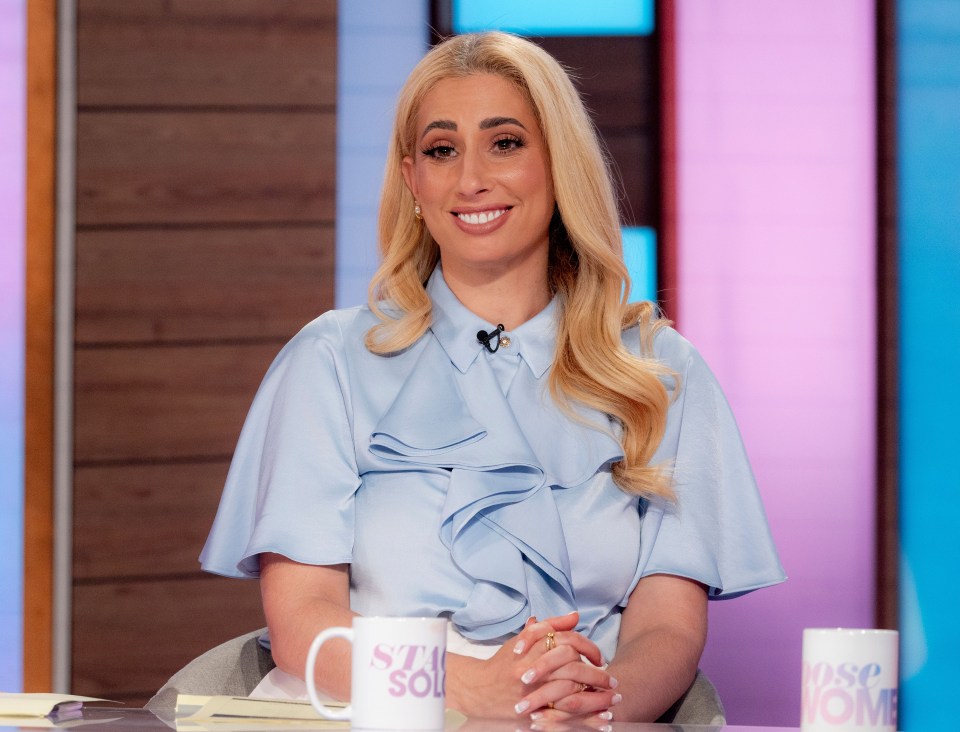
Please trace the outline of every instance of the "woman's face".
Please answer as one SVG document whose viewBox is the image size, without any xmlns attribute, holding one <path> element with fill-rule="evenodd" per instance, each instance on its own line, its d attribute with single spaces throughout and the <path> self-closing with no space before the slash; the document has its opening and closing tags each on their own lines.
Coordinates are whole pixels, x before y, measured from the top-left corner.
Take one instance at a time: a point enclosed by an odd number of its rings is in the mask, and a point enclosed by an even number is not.
<svg viewBox="0 0 960 732">
<path fill-rule="evenodd" d="M 415 153 L 403 160 L 402 171 L 407 184 L 421 208 L 424 222 L 439 246 L 445 274 L 460 272 L 467 276 L 465 268 L 495 276 L 514 269 L 525 269 L 545 278 L 549 242 L 548 231 L 555 201 L 547 152 L 532 107 L 516 87 L 504 78 L 490 74 L 477 74 L 465 77 L 445 79 L 437 83 L 424 98 L 416 120 Z"/>
</svg>

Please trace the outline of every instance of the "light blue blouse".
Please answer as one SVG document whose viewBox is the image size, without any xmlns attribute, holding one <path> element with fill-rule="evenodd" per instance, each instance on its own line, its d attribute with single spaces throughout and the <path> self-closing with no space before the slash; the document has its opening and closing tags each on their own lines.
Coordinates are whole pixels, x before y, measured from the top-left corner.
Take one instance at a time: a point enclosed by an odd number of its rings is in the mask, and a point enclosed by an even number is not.
<svg viewBox="0 0 960 732">
<path fill-rule="evenodd" d="M 604 414 L 584 408 L 578 410 L 596 429 L 569 418 L 552 401 L 546 384 L 555 342 L 555 304 L 506 335 L 510 342 L 491 354 L 477 341 L 476 332 L 494 327 L 462 306 L 436 269 L 426 288 L 433 302 L 433 322 L 428 332 L 408 350 L 388 358 L 371 354 L 363 345 L 364 334 L 378 321 L 366 306 L 329 312 L 307 325 L 281 352 L 265 376 L 243 428 L 214 524 L 201 556 L 203 569 L 228 576 L 257 577 L 261 552 L 275 552 L 307 565 L 350 564 L 351 608 L 362 615 L 445 616 L 470 641 L 499 643 L 520 630 L 528 616 L 543 618 L 579 610 L 581 631 L 595 641 L 607 659 L 614 657 L 622 609 L 640 578 L 658 572 L 688 577 L 708 585 L 711 598 L 732 597 L 785 579 L 734 419 L 717 382 L 696 350 L 673 329 L 663 329 L 655 338 L 655 356 L 680 375 L 680 389 L 669 410 L 666 431 L 653 462 L 674 465 L 676 504 L 653 502 L 625 494 L 612 482 L 610 465 L 622 457 L 617 425 Z M 623 334 L 629 350 L 639 353 L 638 327 Z"/>
</svg>

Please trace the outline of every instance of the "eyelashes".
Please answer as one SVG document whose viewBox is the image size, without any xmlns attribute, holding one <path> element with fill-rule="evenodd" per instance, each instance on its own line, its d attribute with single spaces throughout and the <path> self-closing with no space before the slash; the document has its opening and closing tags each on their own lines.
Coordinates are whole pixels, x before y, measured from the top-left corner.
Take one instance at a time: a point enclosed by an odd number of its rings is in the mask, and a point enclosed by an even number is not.
<svg viewBox="0 0 960 732">
<path fill-rule="evenodd" d="M 495 138 L 491 143 L 491 149 L 494 154 L 509 154 L 525 146 L 525 142 L 520 136 L 506 133 Z M 452 143 L 445 141 L 437 141 L 420 150 L 422 155 L 438 160 L 449 159 L 458 156 L 456 148 Z"/>
<path fill-rule="evenodd" d="M 456 152 L 452 145 L 450 145 L 443 143 L 436 143 L 420 151 L 425 156 L 437 159 L 443 159 L 453 157 Z"/>
<path fill-rule="evenodd" d="M 501 152 L 508 152 L 522 148 L 525 144 L 524 140 L 518 136 L 510 134 L 504 134 L 504 135 L 497 137 L 493 142 L 494 147 Z"/>
</svg>

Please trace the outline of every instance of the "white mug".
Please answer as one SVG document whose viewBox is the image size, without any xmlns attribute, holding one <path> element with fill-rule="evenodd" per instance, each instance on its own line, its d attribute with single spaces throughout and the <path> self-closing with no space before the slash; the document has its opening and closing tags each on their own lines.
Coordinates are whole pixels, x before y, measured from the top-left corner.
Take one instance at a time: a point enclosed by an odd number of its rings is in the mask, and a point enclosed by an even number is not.
<svg viewBox="0 0 960 732">
<path fill-rule="evenodd" d="M 892 630 L 826 628 L 804 630 L 802 657 L 802 707 L 801 730 L 805 732 L 845 732 L 850 731 L 895 732 L 897 728 L 898 674 L 898 632 Z"/>
<path fill-rule="evenodd" d="M 322 717 L 333 720 L 350 720 L 354 729 L 439 730 L 444 727 L 445 672 L 447 620 L 440 618 L 354 617 L 352 628 L 340 627 L 328 628 L 317 635 L 310 647 L 306 661 L 305 680 L 311 704 Z M 331 638 L 343 638 L 352 642 L 351 703 L 343 709 L 328 708 L 318 697 L 314 677 L 317 655 L 322 645 Z"/>
</svg>

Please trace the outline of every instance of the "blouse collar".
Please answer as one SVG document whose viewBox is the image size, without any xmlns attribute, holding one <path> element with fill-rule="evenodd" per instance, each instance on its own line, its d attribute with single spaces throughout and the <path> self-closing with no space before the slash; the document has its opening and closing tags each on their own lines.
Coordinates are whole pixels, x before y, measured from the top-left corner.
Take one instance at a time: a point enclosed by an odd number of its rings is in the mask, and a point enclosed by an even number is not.
<svg viewBox="0 0 960 732">
<path fill-rule="evenodd" d="M 477 339 L 477 334 L 481 329 L 489 332 L 496 327 L 471 311 L 461 303 L 444 280 L 439 264 L 428 280 L 426 290 L 432 301 L 432 322 L 430 328 L 452 362 L 461 373 L 466 373 L 484 347 Z M 512 331 L 506 331 L 502 334 L 510 338 L 509 352 L 505 349 L 501 352 L 519 355 L 538 380 L 551 365 L 554 356 L 556 333 L 555 313 L 557 308 L 555 296 L 542 311 Z"/>
</svg>

